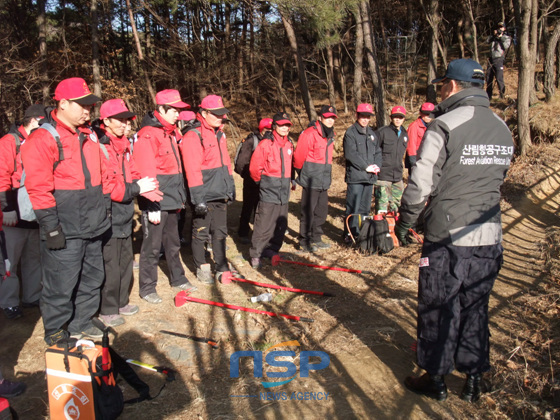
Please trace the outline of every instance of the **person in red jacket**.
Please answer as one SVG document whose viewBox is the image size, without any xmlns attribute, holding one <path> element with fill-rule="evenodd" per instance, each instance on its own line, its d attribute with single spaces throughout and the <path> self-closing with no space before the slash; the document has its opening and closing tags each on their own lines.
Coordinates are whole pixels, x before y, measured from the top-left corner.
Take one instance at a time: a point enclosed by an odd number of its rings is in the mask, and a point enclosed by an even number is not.
<svg viewBox="0 0 560 420">
<path fill-rule="evenodd" d="M 293 146 L 288 136 L 292 125 L 288 113 L 282 112 L 274 115 L 272 121 L 272 132 L 267 132 L 256 148 L 251 158 L 249 168 L 250 175 L 254 182 L 259 185 L 259 199 L 255 217 L 254 230 L 252 238 L 252 245 L 250 249 L 251 262 L 252 268 L 259 268 L 261 264 L 260 257 L 266 257 L 270 258 L 278 253 L 282 245 L 287 227 L 289 201 L 292 173 Z"/>
<path fill-rule="evenodd" d="M 308 252 L 314 252 L 318 249 L 329 249 L 331 245 L 322 241 L 322 226 L 326 221 L 328 209 L 328 190 L 331 184 L 332 161 L 335 137 L 334 126 L 337 115 L 335 106 L 325 105 L 321 107 L 319 120 L 311 124 L 299 137 L 295 151 L 293 165 L 299 176 L 296 181 L 303 189 L 301 203 L 300 229 L 299 238 L 301 250 Z"/>
<path fill-rule="evenodd" d="M 202 100 L 197 117 L 198 124 L 193 125 L 185 134 L 180 146 L 190 194 L 193 211 L 193 230 L 191 243 L 193 258 L 197 271 L 197 279 L 204 284 L 210 284 L 214 283 L 210 265 L 206 263 L 204 245 L 211 234 L 212 248 L 216 269 L 215 279 L 219 281 L 223 273 L 229 271 L 229 265 L 226 256 L 227 218 L 227 205 L 235 200 L 235 187 L 233 179 L 231 162 L 227 147 L 227 140 L 222 128 L 229 111 L 224 105 L 221 97 L 216 95 L 208 95 Z"/>
<path fill-rule="evenodd" d="M 94 338 L 101 338 L 103 333 L 90 322 L 99 307 L 100 291 L 104 278 L 102 251 L 102 236 L 110 226 L 108 212 L 110 201 L 103 195 L 109 192 L 108 178 L 104 159 L 96 136 L 86 124 L 90 117 L 90 109 L 101 99 L 91 93 L 85 81 L 80 78 L 70 78 L 60 82 L 56 88 L 54 98 L 58 105 L 45 120 L 55 129 L 59 139 L 55 138 L 44 123 L 31 134 L 21 149 L 23 165 L 26 172 L 25 182 L 31 203 L 40 226 L 41 240 L 41 256 L 43 271 L 43 290 L 40 304 L 47 344 L 51 345 L 71 335 L 77 337 L 84 335 Z"/>
<path fill-rule="evenodd" d="M 421 105 L 418 118 L 410 124 L 407 130 L 409 140 L 408 141 L 406 156 L 406 166 L 408 169 L 410 174 L 411 169 L 416 163 L 416 156 L 428 124 L 430 123 L 432 119 L 430 115 L 434 108 L 434 103 L 426 102 Z"/>
<path fill-rule="evenodd" d="M 11 263 L 10 275 L 0 283 L 0 307 L 8 319 L 15 319 L 24 315 L 20 307 L 20 279 L 18 275 L 18 267 L 21 271 L 22 307 L 38 307 L 41 294 L 41 268 L 39 242 L 39 226 L 37 222 L 31 222 L 21 219 L 17 201 L 17 196 L 22 174 L 21 157 L 21 148 L 32 131 L 39 126 L 39 122 L 46 117 L 46 111 L 44 105 L 32 105 L 26 109 L 22 124 L 18 127 L 15 123 L 6 135 L 0 139 L 0 205 L 4 214 L 4 230 L 6 238 L 8 257 Z"/>
<path fill-rule="evenodd" d="M 124 319 L 121 315 L 129 316 L 138 312 L 138 306 L 129 304 L 129 290 L 133 278 L 132 269 L 133 256 L 132 243 L 132 222 L 134 214 L 134 198 L 141 194 L 155 202 L 161 201 L 163 195 L 157 188 L 157 179 L 147 177 L 141 178 L 132 159 L 130 143 L 125 135 L 128 121 L 136 118 L 135 114 L 129 111 L 122 99 L 112 99 L 103 103 L 100 109 L 100 119 L 93 124 L 102 148 L 106 149 L 111 189 L 111 226 L 110 235 L 104 240 L 103 253 L 105 268 L 105 280 L 101 292 L 101 302 L 99 318 L 108 326 L 114 327 L 125 323 Z"/>
<path fill-rule="evenodd" d="M 146 197 L 139 197 L 138 202 L 142 215 L 143 242 L 141 247 L 139 275 L 140 296 L 146 301 L 157 305 L 163 301 L 156 291 L 159 259 L 162 241 L 164 246 L 167 265 L 169 269 L 171 286 L 181 290 L 197 290 L 194 286 L 188 281 L 179 255 L 180 247 L 178 228 L 178 216 L 186 201 L 186 193 L 178 145 L 181 135 L 176 126 L 180 109 L 191 108 L 188 104 L 181 101 L 178 90 L 168 89 L 156 93 L 157 109 L 144 117 L 134 145 L 134 161 L 141 177 L 156 178 L 164 198 L 159 202 Z"/>
</svg>

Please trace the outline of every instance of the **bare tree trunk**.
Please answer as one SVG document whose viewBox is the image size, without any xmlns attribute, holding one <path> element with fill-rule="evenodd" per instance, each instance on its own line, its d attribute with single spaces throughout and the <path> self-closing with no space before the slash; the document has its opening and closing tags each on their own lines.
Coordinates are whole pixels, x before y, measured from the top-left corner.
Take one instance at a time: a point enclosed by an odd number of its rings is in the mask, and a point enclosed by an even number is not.
<svg viewBox="0 0 560 420">
<path fill-rule="evenodd" d="M 98 23 L 97 0 L 92 0 L 90 8 L 91 18 L 92 58 L 93 83 L 94 93 L 96 96 L 101 97 L 102 93 L 101 84 L 101 79 L 99 57 L 99 46 Z M 97 111 L 101 105 L 98 103 L 96 105 Z"/>
<path fill-rule="evenodd" d="M 339 84 L 340 94 L 342 98 L 344 106 L 344 113 L 346 114 L 348 111 L 347 95 L 346 88 L 346 82 L 344 69 L 342 66 L 340 56 L 341 58 L 341 44 L 338 45 L 338 50 L 334 57 L 334 69 L 335 77 L 338 81 Z"/>
<path fill-rule="evenodd" d="M 546 47 L 546 56 L 544 64 L 544 87 L 545 99 L 548 103 L 555 94 L 556 86 L 555 60 L 558 43 L 560 36 L 560 19 L 557 19 L 554 29 L 550 37 Z"/>
<path fill-rule="evenodd" d="M 354 69 L 353 94 L 353 104 L 355 108 L 361 103 L 362 99 L 363 66 L 363 56 L 364 44 L 363 27 L 360 10 L 357 9 L 353 12 L 356 20 L 355 45 Z"/>
<path fill-rule="evenodd" d="M 424 1 L 422 0 L 421 3 L 427 17 L 430 16 L 428 20 L 430 27 L 428 45 L 428 54 L 427 89 L 426 100 L 433 103 L 437 103 L 437 93 L 436 86 L 430 82 L 437 77 L 438 61 L 438 41 L 437 41 L 439 34 L 438 25 L 440 20 L 439 11 L 439 0 L 429 0 L 429 6 L 427 11 L 424 5 Z"/>
<path fill-rule="evenodd" d="M 308 86 L 303 60 L 299 51 L 295 32 L 287 11 L 280 6 L 278 9 L 291 47 L 295 62 L 297 63 L 300 86 L 301 93 L 309 120 L 312 121 L 317 119 L 317 115 Z"/>
<path fill-rule="evenodd" d="M 472 4 L 471 0 L 464 0 L 464 5 L 471 24 L 473 33 L 472 32 L 473 38 L 473 46 L 474 60 L 478 62 L 479 62 L 478 52 L 477 37 L 477 31 L 473 10 Z"/>
<path fill-rule="evenodd" d="M 531 28 L 531 17 L 533 0 L 515 0 L 515 6 L 518 11 L 515 18 L 518 22 L 519 34 L 518 42 L 519 52 L 519 70 L 518 93 L 518 146 L 520 154 L 525 155 L 531 145 L 529 113 L 531 90 L 533 89 L 534 71 L 534 62 L 532 57 L 530 44 Z"/>
<path fill-rule="evenodd" d="M 132 29 L 138 54 L 138 58 L 140 62 L 142 67 L 147 88 L 151 98 L 154 105 L 156 104 L 155 93 L 154 89 L 149 77 L 147 61 L 144 58 L 140 41 L 134 18 L 134 15 L 131 6 L 130 0 L 126 0 L 126 3 L 129 15 L 130 22 Z"/>
<path fill-rule="evenodd" d="M 536 73 L 535 69 L 538 58 L 538 31 L 539 23 L 538 18 L 539 4 L 539 0 L 532 0 L 531 13 L 531 21 L 530 25 L 531 30 L 530 33 L 529 44 L 531 63 L 533 75 L 533 79 L 532 88 L 530 92 L 530 105 L 532 105 L 539 101 L 536 95 Z"/>
<path fill-rule="evenodd" d="M 387 125 L 387 117 L 385 109 L 386 104 L 385 97 L 385 90 L 383 84 L 381 72 L 378 61 L 373 35 L 372 24 L 370 19 L 369 4 L 365 1 L 360 1 L 360 12 L 363 29 L 364 45 L 371 77 L 374 89 L 375 105 L 377 127 Z"/>
<path fill-rule="evenodd" d="M 458 21 L 456 30 L 460 52 L 460 58 L 465 58 L 465 41 L 464 36 L 465 28 L 464 17 L 462 16 Z"/>
<path fill-rule="evenodd" d="M 326 70 L 328 87 L 329 99 L 330 104 L 334 106 L 336 105 L 336 94 L 334 82 L 334 73 L 333 66 L 334 68 L 332 46 L 328 45 L 326 48 L 327 56 L 327 66 Z"/>
<path fill-rule="evenodd" d="M 39 31 L 39 49 L 41 74 L 40 77 L 42 89 L 42 103 L 47 104 L 49 100 L 49 77 L 48 72 L 47 49 L 46 34 L 47 30 L 46 19 L 46 0 L 38 0 L 38 11 L 37 24 Z"/>
</svg>

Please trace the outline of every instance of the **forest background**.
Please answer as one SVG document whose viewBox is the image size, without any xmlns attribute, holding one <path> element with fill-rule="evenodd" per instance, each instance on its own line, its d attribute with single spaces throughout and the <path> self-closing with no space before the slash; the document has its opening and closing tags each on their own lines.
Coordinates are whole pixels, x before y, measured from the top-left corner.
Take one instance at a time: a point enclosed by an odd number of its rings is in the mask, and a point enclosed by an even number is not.
<svg viewBox="0 0 560 420">
<path fill-rule="evenodd" d="M 529 125 L 529 107 L 537 102 L 537 90 L 545 94 L 544 100 L 551 100 L 559 81 L 560 2 L 551 0 L 461 0 L 452 2 L 436 0 L 362 1 L 353 0 L 261 1 L 92 0 L 0 0 L 0 132 L 6 132 L 13 121 L 21 118 L 26 107 L 33 103 L 52 104 L 52 95 L 57 83 L 64 78 L 80 76 L 87 80 L 95 94 L 106 100 L 115 97 L 124 98 L 131 109 L 140 115 L 153 108 L 156 91 L 168 88 L 179 89 L 183 98 L 194 107 L 208 93 L 221 94 L 232 111 L 232 128 L 235 134 L 255 128 L 259 119 L 281 110 L 290 111 L 298 120 L 297 128 L 305 128 L 308 120 L 316 119 L 316 106 L 326 103 L 336 104 L 342 114 L 352 114 L 357 104 L 364 101 L 374 103 L 377 127 L 388 123 L 388 107 L 398 104 L 415 111 L 423 101 L 437 102 L 436 88 L 428 82 L 445 71 L 448 62 L 454 58 L 471 57 L 486 66 L 488 48 L 484 42 L 498 21 L 504 21 L 515 43 L 508 53 L 508 64 L 519 68 L 518 92 L 508 91 L 513 103 L 510 124 L 518 145 L 517 152 L 525 155 L 534 138 Z"/>
</svg>

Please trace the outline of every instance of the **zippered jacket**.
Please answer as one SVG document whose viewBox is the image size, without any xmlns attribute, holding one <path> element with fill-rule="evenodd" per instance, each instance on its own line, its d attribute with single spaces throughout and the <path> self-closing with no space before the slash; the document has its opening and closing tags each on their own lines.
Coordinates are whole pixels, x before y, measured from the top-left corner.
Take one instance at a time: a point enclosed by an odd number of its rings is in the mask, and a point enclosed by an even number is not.
<svg viewBox="0 0 560 420">
<path fill-rule="evenodd" d="M 376 134 L 379 139 L 382 152 L 382 161 L 381 170 L 377 178 L 382 181 L 399 182 L 403 180 L 403 158 L 405 154 L 408 142 L 408 137 L 407 130 L 401 126 L 400 135 L 394 125 L 390 124 L 377 130 Z"/>
<path fill-rule="evenodd" d="M 332 160 L 334 148 L 334 130 L 332 137 L 328 138 L 323 135 L 320 122 L 316 121 L 309 127 L 300 134 L 294 153 L 294 159 L 293 163 L 294 167 L 299 173 L 296 182 L 303 187 L 323 191 L 329 189 L 332 181 Z"/>
<path fill-rule="evenodd" d="M 409 183 L 403 195 L 400 211 L 402 222 L 413 224 L 428 201 L 425 213 L 425 237 L 428 241 L 461 246 L 481 246 L 499 244 L 502 238 L 500 203 L 500 189 L 513 156 L 514 146 L 511 133 L 503 120 L 490 110 L 488 97 L 482 89 L 468 88 L 453 95 L 438 105 L 434 111 L 436 118 L 430 123 L 419 150 L 416 166 L 412 171 Z"/>
<path fill-rule="evenodd" d="M 381 168 L 382 166 L 382 153 L 379 145 L 379 141 L 371 127 L 363 127 L 356 122 L 348 128 L 344 136 L 343 144 L 344 154 L 346 161 L 346 169 L 345 182 L 348 184 L 354 183 L 369 184 L 375 184 L 377 180 L 376 174 L 366 172 L 367 167 L 374 164 Z"/>
<path fill-rule="evenodd" d="M 44 121 L 54 126 L 60 137 L 64 159 L 59 161 L 59 152 L 56 141 L 48 131 L 40 127 L 33 131 L 21 148 L 22 159 L 26 174 L 25 184 L 41 229 L 41 237 L 45 240 L 45 234 L 52 231 L 60 224 L 66 239 L 92 239 L 102 234 L 111 226 L 107 215 L 108 201 L 103 195 L 109 193 L 110 188 L 107 175 L 105 158 L 100 148 L 97 137 L 88 126 L 80 126 L 76 132 L 58 120 L 56 108 Z"/>
<path fill-rule="evenodd" d="M 108 168 L 109 183 L 111 187 L 112 213 L 111 222 L 113 238 L 128 238 L 132 233 L 132 221 L 134 214 L 134 198 L 140 194 L 140 188 L 136 181 L 140 179 L 140 175 L 136 168 L 132 157 L 130 143 L 126 137 L 116 137 L 101 128 L 99 128 L 96 132 L 102 145 L 106 148 L 108 156 L 107 168 Z"/>
<path fill-rule="evenodd" d="M 21 147 L 25 142 L 28 136 L 23 126 L 19 126 L 13 125 L 5 136 L 0 139 L 0 207 L 5 212 L 16 211 L 18 216 L 18 221 L 16 227 L 25 228 L 37 229 L 39 226 L 37 222 L 28 222 L 19 218 L 19 209 L 17 200 L 18 190 L 20 185 L 23 168 L 21 158 Z M 20 144 L 19 148 L 17 147 L 16 140 L 16 135 Z"/>
<path fill-rule="evenodd" d="M 191 199 L 193 205 L 215 201 L 229 201 L 235 199 L 235 186 L 232 173 L 231 159 L 228 152 L 226 135 L 220 128 L 215 130 L 209 126 L 201 115 L 197 114 L 198 124 L 194 125 L 183 137 L 180 147 Z"/>
<path fill-rule="evenodd" d="M 293 145 L 288 137 L 282 137 L 275 132 L 268 132 L 259 143 L 251 159 L 249 169 L 252 179 L 259 184 L 259 200 L 263 202 L 283 205 L 289 202 L 292 172 Z"/>
<path fill-rule="evenodd" d="M 427 128 L 426 124 L 420 116 L 408 126 L 407 131 L 408 135 L 407 156 L 416 156 L 421 143 L 425 132 Z"/>
<path fill-rule="evenodd" d="M 186 198 L 186 194 L 179 150 L 177 141 L 181 138 L 179 130 L 175 126 L 166 122 L 157 111 L 151 111 L 143 118 L 142 127 L 137 135 L 137 140 L 134 145 L 133 160 L 141 178 L 147 177 L 156 178 L 159 183 L 159 190 L 164 194 L 161 202 L 153 202 L 141 196 L 138 199 L 139 208 L 143 210 L 154 211 L 160 210 L 171 211 L 183 208 Z"/>
</svg>

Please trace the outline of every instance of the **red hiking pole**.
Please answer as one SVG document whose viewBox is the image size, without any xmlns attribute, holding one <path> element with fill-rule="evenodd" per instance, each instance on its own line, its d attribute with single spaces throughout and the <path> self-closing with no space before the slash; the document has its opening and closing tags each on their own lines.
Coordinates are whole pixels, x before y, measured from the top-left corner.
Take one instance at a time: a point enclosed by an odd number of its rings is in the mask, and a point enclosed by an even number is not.
<svg viewBox="0 0 560 420">
<path fill-rule="evenodd" d="M 182 306 L 188 301 L 216 306 L 228 309 L 239 310 L 254 313 L 268 315 L 274 317 L 283 317 L 290 320 L 306 322 L 314 322 L 313 318 L 308 318 L 297 316 L 282 314 L 278 314 L 273 312 L 243 307 L 235 305 L 226 304 L 192 297 L 187 294 L 186 291 L 180 291 L 175 297 L 175 306 L 178 307 Z"/>
<path fill-rule="evenodd" d="M 343 268 L 339 267 L 323 266 L 309 263 L 305 263 L 296 261 L 293 261 L 282 259 L 279 254 L 272 256 L 271 261 L 273 266 L 279 265 L 279 263 L 286 263 L 299 265 L 312 267 L 316 268 L 346 272 L 353 273 L 363 273 L 363 270 L 351 269 Z"/>
<path fill-rule="evenodd" d="M 334 297 L 334 295 L 326 292 L 313 291 L 295 288 L 264 283 L 249 280 L 231 275 L 231 272 L 223 272 L 221 279 L 222 284 L 228 284 L 234 281 L 247 283 L 262 287 L 284 290 L 297 293 L 304 293 L 317 295 L 321 295 L 327 297 Z"/>
</svg>

